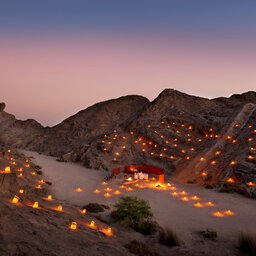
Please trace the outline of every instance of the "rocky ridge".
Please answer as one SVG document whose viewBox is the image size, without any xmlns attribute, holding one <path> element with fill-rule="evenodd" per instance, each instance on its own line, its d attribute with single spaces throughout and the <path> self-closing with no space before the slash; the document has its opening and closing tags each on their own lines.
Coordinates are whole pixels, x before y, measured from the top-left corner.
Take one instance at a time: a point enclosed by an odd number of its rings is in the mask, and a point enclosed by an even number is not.
<svg viewBox="0 0 256 256">
<path fill-rule="evenodd" d="M 86 167 L 111 171 L 114 167 L 132 164 L 146 164 L 156 166 L 164 169 L 166 173 L 174 175 L 185 182 L 191 181 L 196 182 L 208 187 L 224 188 L 228 190 L 240 192 L 250 197 L 256 198 L 256 174 L 256 113 L 255 109 L 256 103 L 256 92 L 249 92 L 239 95 L 235 94 L 228 98 L 217 98 L 211 100 L 186 94 L 172 89 L 165 89 L 152 103 L 142 96 L 128 96 L 96 104 L 76 114 L 53 127 L 43 127 L 34 120 L 21 121 L 2 110 L 0 114 L 0 140 L 4 145 L 32 150 L 42 153 L 60 157 L 61 161 L 68 161 L 79 162 Z M 232 182 L 227 181 L 231 178 Z"/>
</svg>

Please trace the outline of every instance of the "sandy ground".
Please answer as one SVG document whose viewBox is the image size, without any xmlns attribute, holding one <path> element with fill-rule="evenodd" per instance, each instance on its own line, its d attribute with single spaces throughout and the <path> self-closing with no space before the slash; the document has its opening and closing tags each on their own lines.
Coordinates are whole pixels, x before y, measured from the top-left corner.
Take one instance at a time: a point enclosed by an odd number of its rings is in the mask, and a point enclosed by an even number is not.
<svg viewBox="0 0 256 256">
<path fill-rule="evenodd" d="M 43 173 L 53 182 L 52 189 L 53 195 L 60 200 L 66 200 L 71 203 L 79 205 L 83 205 L 90 202 L 95 202 L 113 205 L 118 201 L 119 197 L 125 195 L 136 196 L 148 200 L 150 204 L 156 220 L 161 226 L 174 228 L 187 245 L 195 245 L 199 240 L 195 233 L 199 231 L 208 229 L 217 231 L 218 235 L 223 242 L 233 242 L 237 238 L 237 234 L 241 231 L 256 231 L 256 223 L 255 219 L 256 213 L 256 200 L 249 199 L 237 194 L 233 194 L 219 193 L 213 190 L 208 190 L 196 185 L 184 185 L 170 178 L 165 181 L 176 187 L 175 191 L 168 188 L 165 190 L 152 187 L 154 182 L 140 182 L 145 188 L 140 188 L 136 187 L 132 184 L 126 186 L 126 188 L 130 186 L 134 191 L 128 191 L 119 187 L 122 180 L 117 179 L 111 181 L 106 185 L 102 185 L 101 183 L 106 175 L 106 172 L 91 170 L 75 164 L 57 162 L 55 158 L 49 157 L 32 152 L 22 151 L 28 156 L 34 156 L 33 162 L 43 167 Z M 236 215 L 228 215 L 224 214 L 224 217 L 216 217 L 211 214 L 214 212 L 222 212 L 230 210 Z M 112 188 L 109 198 L 104 197 L 106 187 Z M 192 205 L 199 202 L 204 206 L 198 208 Z M 210 201 L 215 205 L 211 207 L 204 204 Z M 185 203 L 181 198 L 185 196 L 190 200 Z M 93 193 L 94 189 L 99 189 L 101 193 L 97 194 Z M 122 195 L 115 195 L 114 191 L 118 189 Z M 78 187 L 83 188 L 82 192 L 74 191 Z M 190 198 L 196 195 L 200 200 L 193 200 Z M 178 194 L 176 197 L 170 194 L 176 191 Z M 179 194 L 184 190 L 186 195 Z"/>
</svg>

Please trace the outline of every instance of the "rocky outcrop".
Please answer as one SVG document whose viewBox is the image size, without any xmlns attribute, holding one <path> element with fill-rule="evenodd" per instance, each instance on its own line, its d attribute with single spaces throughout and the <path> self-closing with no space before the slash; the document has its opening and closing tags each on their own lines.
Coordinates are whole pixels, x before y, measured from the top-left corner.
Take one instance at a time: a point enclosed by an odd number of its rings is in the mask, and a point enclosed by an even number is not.
<svg viewBox="0 0 256 256">
<path fill-rule="evenodd" d="M 99 103 L 79 112 L 53 127 L 43 127 L 34 120 L 19 121 L 13 116 L 5 112 L 0 112 L 0 141 L 4 144 L 27 149 L 58 157 L 62 161 L 68 161 L 79 162 L 88 168 L 101 169 L 109 171 L 116 167 L 134 164 L 138 165 L 147 164 L 164 169 L 166 173 L 173 174 L 183 181 L 193 179 L 204 185 L 221 186 L 226 183 L 226 179 L 231 176 L 235 176 L 235 166 L 228 165 L 232 161 L 241 164 L 250 170 L 255 170 L 255 151 L 249 149 L 256 147 L 255 129 L 256 113 L 255 109 L 256 99 L 256 92 L 249 92 L 238 95 L 233 95 L 229 98 L 217 98 L 211 100 L 186 94 L 172 89 L 166 89 L 152 102 L 141 96 L 132 95 Z M 252 176 L 237 177 L 238 189 L 245 185 L 250 180 L 256 183 L 256 178 Z M 202 179 L 201 173 L 207 169 L 208 176 Z M 216 158 L 216 151 L 222 151 Z M 226 140 L 228 136 L 233 139 Z M 205 161 L 199 161 L 203 157 Z M 251 136 L 252 140 L 248 141 Z"/>
<path fill-rule="evenodd" d="M 0 103 L 0 112 L 4 111 L 5 107 L 6 107 L 5 103 L 1 102 L 3 103 Z"/>
</svg>

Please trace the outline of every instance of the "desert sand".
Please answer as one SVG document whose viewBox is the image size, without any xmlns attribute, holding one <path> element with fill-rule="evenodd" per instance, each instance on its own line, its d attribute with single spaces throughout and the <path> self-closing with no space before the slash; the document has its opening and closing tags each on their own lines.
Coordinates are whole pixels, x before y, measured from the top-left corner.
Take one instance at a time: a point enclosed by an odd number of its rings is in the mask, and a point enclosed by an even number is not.
<svg viewBox="0 0 256 256">
<path fill-rule="evenodd" d="M 190 245 L 194 247 L 201 246 L 198 238 L 195 234 L 202 230 L 208 229 L 217 231 L 219 239 L 222 243 L 234 243 L 238 233 L 241 231 L 252 231 L 256 229 L 256 224 L 255 220 L 256 212 L 256 200 L 246 198 L 238 194 L 234 194 L 220 193 L 213 190 L 208 190 L 196 185 L 192 185 L 182 184 L 170 177 L 166 177 L 166 183 L 169 182 L 176 187 L 176 190 L 157 188 L 153 188 L 154 181 L 148 182 L 143 181 L 138 184 L 145 186 L 142 188 L 135 187 L 133 183 L 125 187 L 131 187 L 133 191 L 128 191 L 119 187 L 123 179 L 113 179 L 106 185 L 101 184 L 108 172 L 88 169 L 77 164 L 57 162 L 55 158 L 37 154 L 36 152 L 22 151 L 27 156 L 34 156 L 33 162 L 41 166 L 44 175 L 53 182 L 52 189 L 52 194 L 60 200 L 65 200 L 73 204 L 81 206 L 91 202 L 103 203 L 112 206 L 118 201 L 120 196 L 136 196 L 149 201 L 151 207 L 156 220 L 161 226 L 174 228 L 188 247 Z M 222 217 L 213 216 L 212 213 L 217 212 L 222 213 L 229 210 L 235 215 L 228 215 L 226 214 Z M 106 187 L 112 189 L 110 192 L 111 197 L 104 197 Z M 192 205 L 199 202 L 203 207 L 198 208 Z M 213 202 L 214 206 L 208 206 L 204 203 Z M 196 195 L 200 200 L 194 200 L 190 198 Z M 190 200 L 184 201 L 180 199 L 185 196 Z M 117 190 L 121 191 L 120 195 L 113 194 Z M 76 192 L 76 188 L 81 188 L 83 192 Z M 97 189 L 101 192 L 97 194 L 92 192 Z M 181 194 L 182 190 L 186 192 L 186 196 Z M 173 192 L 178 192 L 177 196 L 172 195 Z"/>
</svg>

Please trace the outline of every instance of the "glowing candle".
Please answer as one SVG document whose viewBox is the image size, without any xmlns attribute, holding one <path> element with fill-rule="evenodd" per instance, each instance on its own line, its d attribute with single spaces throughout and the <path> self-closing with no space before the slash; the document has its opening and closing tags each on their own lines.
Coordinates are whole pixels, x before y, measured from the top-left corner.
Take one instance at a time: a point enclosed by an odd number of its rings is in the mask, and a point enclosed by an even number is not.
<svg viewBox="0 0 256 256">
<path fill-rule="evenodd" d="M 6 167 L 5 168 L 5 173 L 10 173 L 11 171 L 10 167 L 8 166 Z"/>
<path fill-rule="evenodd" d="M 75 230 L 77 227 L 77 223 L 76 222 L 72 222 L 70 226 L 70 229 Z"/>
<path fill-rule="evenodd" d="M 211 215 L 218 217 L 223 217 L 224 215 L 222 213 L 218 212 L 215 212 Z"/>
<path fill-rule="evenodd" d="M 19 197 L 15 195 L 12 200 L 12 203 L 17 204 L 19 201 Z"/>
<path fill-rule="evenodd" d="M 36 208 L 40 207 L 39 206 L 39 203 L 38 202 L 34 202 L 33 206 L 31 207 Z"/>
<path fill-rule="evenodd" d="M 207 202 L 206 205 L 209 206 L 213 206 L 215 205 L 211 202 Z"/>
</svg>

